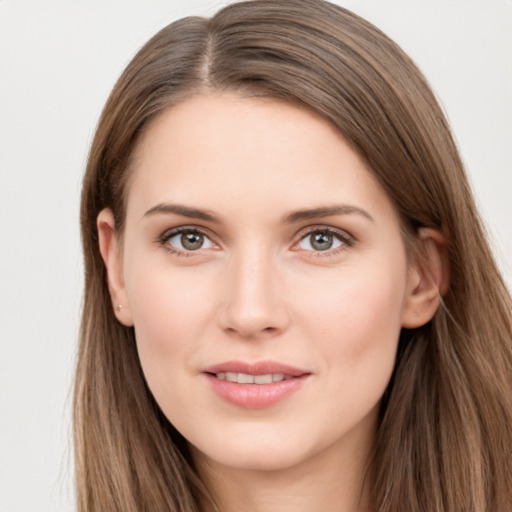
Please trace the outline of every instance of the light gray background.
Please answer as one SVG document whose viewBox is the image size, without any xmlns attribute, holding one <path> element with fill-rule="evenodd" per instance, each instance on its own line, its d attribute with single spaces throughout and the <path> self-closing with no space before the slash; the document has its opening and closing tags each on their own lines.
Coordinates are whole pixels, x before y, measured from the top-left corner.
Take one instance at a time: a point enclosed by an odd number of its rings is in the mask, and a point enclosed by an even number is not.
<svg viewBox="0 0 512 512">
<path fill-rule="evenodd" d="M 176 18 L 191 14 L 208 15 L 227 2 L 200 0 L 0 0 L 0 337 L 0 512 L 62 512 L 74 509 L 70 413 L 70 395 L 82 285 L 78 222 L 78 205 L 81 176 L 95 124 L 112 85 L 137 48 L 157 30 Z M 512 171 L 512 2 L 508 0 L 339 0 L 341 4 L 370 19 L 396 40 L 419 64 L 438 94 L 451 122 L 491 236 L 496 255 L 508 282 L 512 286 Z"/>
</svg>

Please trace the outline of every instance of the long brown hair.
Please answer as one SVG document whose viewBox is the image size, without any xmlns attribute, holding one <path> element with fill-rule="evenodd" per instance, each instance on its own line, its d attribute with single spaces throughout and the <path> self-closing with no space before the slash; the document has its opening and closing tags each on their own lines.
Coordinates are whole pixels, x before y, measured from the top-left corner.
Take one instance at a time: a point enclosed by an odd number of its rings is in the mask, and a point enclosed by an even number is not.
<svg viewBox="0 0 512 512">
<path fill-rule="evenodd" d="M 451 286 L 433 320 L 421 328 L 402 331 L 394 374 L 383 399 L 375 447 L 367 475 L 372 510 L 383 512 L 509 512 L 512 508 L 512 303 L 489 249 L 454 141 L 444 116 L 424 77 L 399 47 L 374 26 L 343 8 L 318 0 L 258 0 L 231 4 L 210 19 L 186 18 L 164 28 L 139 51 L 117 82 L 103 111 L 90 152 L 83 188 L 81 222 L 85 267 L 85 293 L 76 380 L 74 410 L 78 507 L 81 512 L 197 511 L 208 494 L 196 474 L 184 440 L 162 414 L 147 387 L 138 360 L 133 329 L 121 325 L 113 315 L 104 266 L 98 248 L 97 215 L 105 206 L 113 210 L 118 233 L 122 234 L 130 159 L 141 133 L 159 113 L 187 97 L 213 90 L 273 98 L 306 106 L 330 121 L 366 162 L 389 195 L 400 215 L 405 237 L 413 241 L 419 227 L 426 226 L 440 231 L 447 241 L 451 273 Z"/>
</svg>

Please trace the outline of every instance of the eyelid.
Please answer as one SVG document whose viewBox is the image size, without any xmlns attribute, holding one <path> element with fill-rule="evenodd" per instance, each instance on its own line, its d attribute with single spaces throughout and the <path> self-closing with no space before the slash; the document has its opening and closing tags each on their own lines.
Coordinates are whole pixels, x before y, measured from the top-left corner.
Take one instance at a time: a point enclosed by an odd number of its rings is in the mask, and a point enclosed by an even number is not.
<svg viewBox="0 0 512 512">
<path fill-rule="evenodd" d="M 167 229 L 162 234 L 157 237 L 156 242 L 173 254 L 185 256 L 192 256 L 195 254 L 199 254 L 203 252 L 207 249 L 211 249 L 212 248 L 199 249 L 195 251 L 191 250 L 183 250 L 172 246 L 168 244 L 169 240 L 178 235 L 187 232 L 200 234 L 209 240 L 213 244 L 214 248 L 218 248 L 219 244 L 215 241 L 215 237 L 211 235 L 208 229 L 192 225 L 184 225 Z"/>
<path fill-rule="evenodd" d="M 354 245 L 356 241 L 355 237 L 345 230 L 331 226 L 319 224 L 317 225 L 309 226 L 300 230 L 295 237 L 296 241 L 292 245 L 292 250 L 308 252 L 315 256 L 329 256 Z M 298 249 L 293 249 L 295 247 L 303 240 L 307 237 L 315 233 L 323 233 L 327 233 L 336 237 L 342 242 L 342 246 L 332 249 L 328 249 L 324 251 L 316 251 L 297 248 Z"/>
<path fill-rule="evenodd" d="M 328 225 L 321 224 L 307 226 L 301 229 L 293 238 L 295 240 L 292 245 L 292 250 L 299 251 L 308 252 L 315 256 L 329 256 L 354 245 L 357 241 L 355 237 L 346 230 Z M 193 232 L 201 234 L 206 238 L 215 246 L 214 249 L 219 249 L 220 245 L 216 240 L 215 236 L 211 234 L 209 229 L 195 225 L 183 225 L 167 229 L 162 234 L 158 236 L 155 242 L 164 247 L 170 252 L 178 255 L 187 256 L 192 256 L 196 253 L 198 254 L 202 253 L 207 249 L 189 250 L 181 250 L 166 243 L 175 236 L 185 232 Z M 305 238 L 315 233 L 323 233 L 327 233 L 336 237 L 342 242 L 342 245 L 333 249 L 328 249 L 324 251 L 318 251 L 296 248 L 299 243 Z"/>
</svg>

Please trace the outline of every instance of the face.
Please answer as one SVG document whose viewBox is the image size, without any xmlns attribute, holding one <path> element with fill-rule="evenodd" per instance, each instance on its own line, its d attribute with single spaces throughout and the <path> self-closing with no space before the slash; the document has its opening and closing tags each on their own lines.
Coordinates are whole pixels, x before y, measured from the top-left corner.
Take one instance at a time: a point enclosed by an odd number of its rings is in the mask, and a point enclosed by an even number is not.
<svg viewBox="0 0 512 512">
<path fill-rule="evenodd" d="M 109 276 L 116 299 L 123 307 L 118 319 L 134 327 L 141 364 L 151 391 L 166 416 L 191 444 L 196 457 L 230 468 L 275 469 L 296 466 L 325 456 L 345 454 L 368 447 L 375 430 L 378 406 L 392 373 L 399 335 L 413 284 L 394 206 L 359 157 L 329 123 L 314 114 L 284 103 L 225 94 L 191 98 L 161 114 L 146 131 L 138 146 L 128 190 L 126 226 L 121 249 L 112 256 L 119 269 L 119 278 Z"/>
</svg>

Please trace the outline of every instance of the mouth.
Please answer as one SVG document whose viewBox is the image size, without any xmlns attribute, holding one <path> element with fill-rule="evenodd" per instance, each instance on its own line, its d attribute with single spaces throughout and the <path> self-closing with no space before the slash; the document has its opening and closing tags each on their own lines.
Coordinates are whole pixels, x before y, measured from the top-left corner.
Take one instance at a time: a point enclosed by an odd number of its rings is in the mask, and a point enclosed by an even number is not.
<svg viewBox="0 0 512 512">
<path fill-rule="evenodd" d="M 262 362 L 251 364 L 235 361 L 230 361 L 207 368 L 204 372 L 212 390 L 222 399 L 232 405 L 247 409 L 260 409 L 274 405 L 300 390 L 312 372 L 274 362 Z"/>
<path fill-rule="evenodd" d="M 278 382 L 295 378 L 295 377 L 281 373 L 273 373 L 254 375 L 244 373 L 228 372 L 219 372 L 213 375 L 218 379 L 241 384 L 256 384 L 258 385 L 269 384 L 273 382 Z"/>
</svg>

